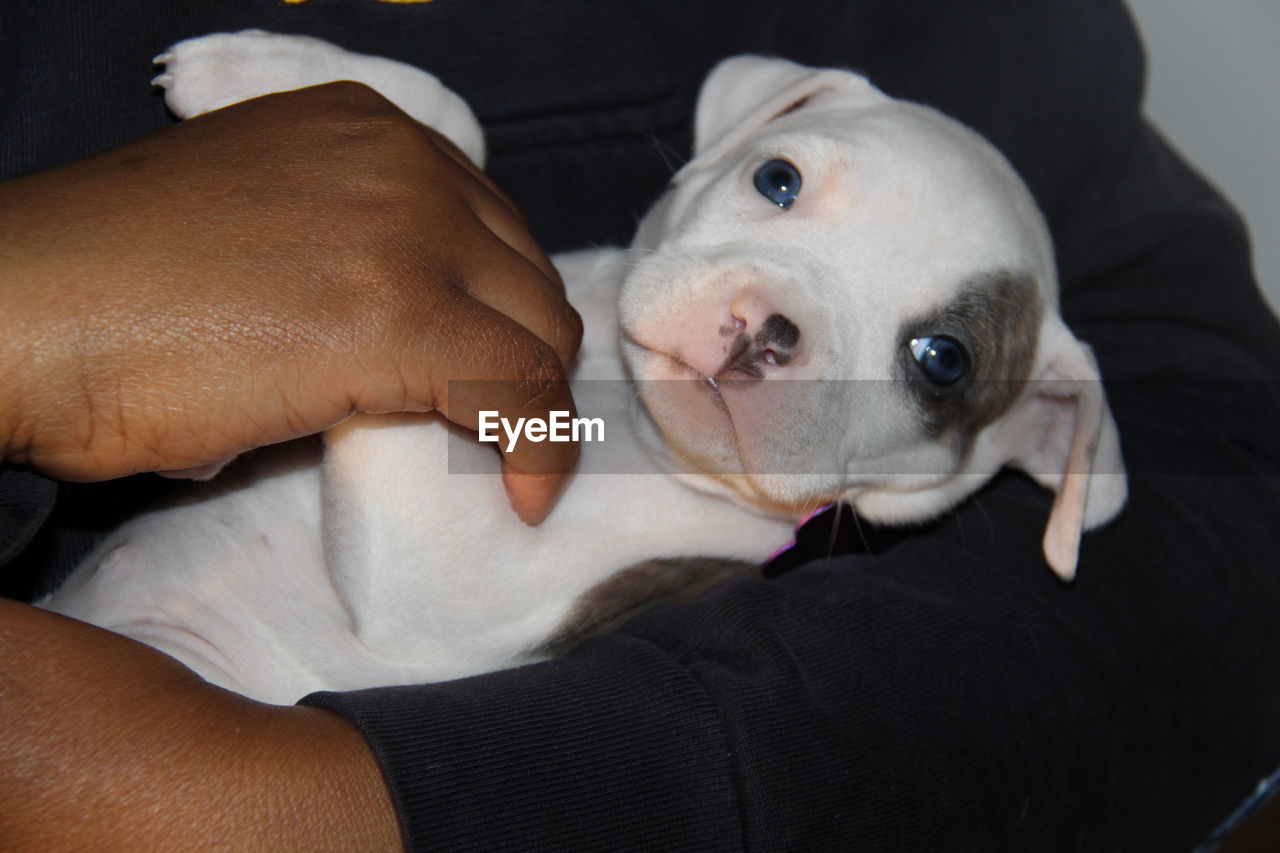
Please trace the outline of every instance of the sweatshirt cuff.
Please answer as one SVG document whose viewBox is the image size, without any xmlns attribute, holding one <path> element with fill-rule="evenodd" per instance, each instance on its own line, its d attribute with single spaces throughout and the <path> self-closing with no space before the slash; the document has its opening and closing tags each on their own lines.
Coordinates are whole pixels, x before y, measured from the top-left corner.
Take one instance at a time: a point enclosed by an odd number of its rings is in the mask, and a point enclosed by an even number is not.
<svg viewBox="0 0 1280 853">
<path fill-rule="evenodd" d="M 586 644 L 566 658 L 441 684 L 310 695 L 301 703 L 341 713 L 365 735 L 380 765 L 397 810 L 406 849 L 454 850 L 695 849 L 708 851 L 741 849 L 742 832 L 729 748 L 713 703 L 691 674 L 665 653 L 640 639 L 612 634 Z"/>
<path fill-rule="evenodd" d="M 47 518 L 53 506 L 56 492 L 56 483 L 27 470 L 0 467 L 0 567 L 21 553 Z"/>
</svg>

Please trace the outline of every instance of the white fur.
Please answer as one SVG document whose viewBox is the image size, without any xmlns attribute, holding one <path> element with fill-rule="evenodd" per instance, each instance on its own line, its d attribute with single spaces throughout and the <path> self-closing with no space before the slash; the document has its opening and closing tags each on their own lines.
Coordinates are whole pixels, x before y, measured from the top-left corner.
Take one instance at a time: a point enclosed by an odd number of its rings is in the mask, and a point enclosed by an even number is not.
<svg viewBox="0 0 1280 853">
<path fill-rule="evenodd" d="M 1064 579 L 1073 575 L 1080 530 L 1109 520 L 1125 501 L 1119 446 L 1092 359 L 1057 318 L 1054 265 L 1047 232 L 1025 189 L 1001 157 L 972 132 L 926 108 L 891 100 L 857 75 L 753 56 L 722 62 L 706 83 L 696 117 L 696 155 L 640 227 L 634 252 L 594 250 L 555 258 L 587 329 L 574 376 L 581 414 L 604 417 L 611 430 L 601 445 L 584 444 L 580 471 L 553 513 L 537 529 L 522 525 L 508 508 L 493 449 L 459 437 L 436 415 L 356 416 L 327 433 L 323 457 L 301 446 L 259 454 L 209 486 L 204 498 L 143 516 L 115 533 L 44 606 L 139 638 L 175 655 L 215 682 L 266 701 L 291 702 L 311 691 L 440 680 L 514 665 L 564 623 L 577 597 L 626 566 L 654 557 L 708 555 L 759 561 L 788 539 L 793 522 L 821 502 L 842 498 L 873 519 L 904 522 L 938 515 L 972 492 L 1004 464 L 1020 465 L 1060 494 L 1046 534 L 1046 556 Z M 983 430 L 963 459 L 903 426 L 910 408 L 889 379 L 898 323 L 943 301 L 965 276 L 997 266 L 1034 272 L 1048 304 L 1032 378 L 1059 380 L 1052 395 L 1037 381 L 1003 418 Z M 354 55 L 314 39 L 249 31 L 181 42 L 161 57 L 168 103 L 182 118 L 269 92 L 345 78 L 367 83 L 483 161 L 480 127 L 464 103 L 428 74 L 384 59 Z M 713 385 L 695 365 L 723 356 L 715 324 L 784 310 L 802 331 L 796 360 L 765 369 L 753 403 L 729 381 Z M 804 164 L 804 189 L 791 211 L 772 206 L 752 189 L 751 174 L 762 158 L 784 157 Z M 643 410 L 622 378 L 636 379 Z"/>
</svg>

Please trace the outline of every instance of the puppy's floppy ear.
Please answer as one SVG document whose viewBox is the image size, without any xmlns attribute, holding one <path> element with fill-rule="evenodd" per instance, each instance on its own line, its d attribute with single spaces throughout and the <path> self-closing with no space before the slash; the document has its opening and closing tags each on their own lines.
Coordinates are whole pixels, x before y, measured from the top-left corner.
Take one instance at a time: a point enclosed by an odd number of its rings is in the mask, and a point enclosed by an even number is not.
<svg viewBox="0 0 1280 853">
<path fill-rule="evenodd" d="M 835 95 L 855 101 L 875 102 L 887 98 L 863 77 L 848 71 L 809 68 L 783 59 L 744 54 L 724 60 L 713 69 L 702 87 L 695 116 L 694 152 L 696 157 L 710 156 L 714 158 L 731 149 L 772 120 L 814 102 Z"/>
<path fill-rule="evenodd" d="M 1097 366 L 1090 349 L 1075 338 L 1061 321 L 1053 317 L 1042 330 L 1037 372 L 1005 421 L 1012 431 L 1006 438 L 1017 451 L 1011 463 L 1057 493 L 1043 539 L 1043 552 L 1051 568 L 1066 582 L 1075 577 L 1081 533 L 1111 520 L 1122 509 L 1127 497 L 1127 482 L 1117 429 L 1108 405 Z"/>
</svg>

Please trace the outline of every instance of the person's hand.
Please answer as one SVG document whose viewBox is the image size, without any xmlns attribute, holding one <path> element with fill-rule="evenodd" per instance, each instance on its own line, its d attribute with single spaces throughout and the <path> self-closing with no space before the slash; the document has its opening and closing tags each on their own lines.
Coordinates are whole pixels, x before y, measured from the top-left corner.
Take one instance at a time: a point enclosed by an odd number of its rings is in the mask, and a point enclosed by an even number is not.
<svg viewBox="0 0 1280 853">
<path fill-rule="evenodd" d="M 396 818 L 377 764 L 362 736 L 339 715 L 315 708 L 263 705 L 208 684 L 166 655 L 132 640 L 26 605 L 0 598 L 0 712 L 6 723 L 0 743 L 0 846 L 14 850 L 117 850 L 217 848 L 251 850 L 388 850 L 400 847 Z"/>
<path fill-rule="evenodd" d="M 363 85 L 340 83 L 260 98 L 193 119 L 78 163 L 0 184 L 0 447 L 6 459 L 70 481 L 102 479 L 140 471 L 190 468 L 224 460 L 251 448 L 321 431 L 354 412 L 439 411 L 457 424 L 476 430 L 479 409 L 496 409 L 507 417 L 548 417 L 550 410 L 573 410 L 564 372 L 580 341 L 580 319 L 564 298 L 560 280 L 512 203 L 457 150 Z M 512 503 L 527 522 L 541 521 L 577 458 L 574 443 L 522 442 L 503 461 Z M 485 379 L 483 394 L 450 400 L 450 379 Z"/>
</svg>

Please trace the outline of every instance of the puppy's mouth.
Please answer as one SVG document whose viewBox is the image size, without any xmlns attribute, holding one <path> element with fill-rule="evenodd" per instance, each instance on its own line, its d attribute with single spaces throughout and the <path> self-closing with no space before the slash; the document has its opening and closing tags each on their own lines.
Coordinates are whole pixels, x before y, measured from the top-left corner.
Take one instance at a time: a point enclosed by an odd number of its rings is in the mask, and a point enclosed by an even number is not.
<svg viewBox="0 0 1280 853">
<path fill-rule="evenodd" d="M 803 470 L 790 470 L 790 461 L 769 443 L 778 433 L 760 429 L 758 409 L 768 404 L 760 396 L 799 390 L 808 383 L 762 381 L 759 348 L 750 342 L 735 342 L 714 376 L 708 376 L 671 352 L 652 346 L 624 330 L 623 341 L 653 359 L 635 367 L 639 401 L 659 433 L 655 449 L 680 474 L 715 483 L 734 500 L 771 515 L 799 518 L 815 507 L 841 498 L 843 483 Z"/>
<path fill-rule="evenodd" d="M 752 340 L 745 334 L 739 334 L 731 345 L 725 361 L 713 376 L 702 376 L 706 382 L 718 390 L 720 378 L 732 373 L 754 379 L 763 379 L 764 372 L 761 366 L 761 352 L 753 346 Z"/>
<path fill-rule="evenodd" d="M 720 382 L 727 366 L 744 358 L 736 342 L 725 363 L 715 376 L 709 376 L 691 365 L 678 355 L 661 348 L 647 344 L 636 337 L 629 331 L 624 329 L 621 334 L 625 341 L 653 357 L 659 359 L 665 366 L 674 368 L 684 377 L 670 377 L 664 380 L 656 380 L 651 377 L 635 376 L 637 382 L 654 381 L 678 381 L 683 378 L 707 387 L 723 403 Z M 741 346 L 744 350 L 749 347 L 749 340 Z"/>
<path fill-rule="evenodd" d="M 721 382 L 725 372 L 722 368 L 715 376 L 709 376 L 691 365 L 676 354 L 648 344 L 636 337 L 627 330 L 623 330 L 622 335 L 625 341 L 658 361 L 667 370 L 647 371 L 648 376 L 635 375 L 635 380 L 643 386 L 659 382 L 672 382 L 684 387 L 695 386 L 704 392 L 701 399 L 712 404 L 715 410 L 723 419 L 733 443 L 735 455 L 740 466 L 742 461 L 738 446 L 738 436 L 734 427 L 733 418 L 722 392 Z M 736 345 L 725 362 L 726 366 L 743 358 Z M 663 376 L 668 371 L 671 375 Z"/>
<path fill-rule="evenodd" d="M 791 357 L 788 352 L 760 346 L 758 341 L 744 333 L 738 334 L 730 345 L 726 357 L 714 374 L 707 375 L 674 353 L 645 344 L 625 329 L 623 335 L 631 344 L 689 374 L 690 378 L 705 384 L 719 394 L 722 380 L 764 380 L 766 366 L 786 365 Z"/>
<path fill-rule="evenodd" d="M 627 341 L 659 361 L 659 367 L 645 371 L 646 375 L 636 377 L 645 407 L 660 430 L 669 449 L 695 473 L 718 477 L 744 477 L 754 483 L 752 455 L 747 449 L 742 431 L 735 422 L 734 411 L 724 392 L 747 383 L 755 385 L 764 377 L 759 362 L 759 351 L 745 335 L 733 345 L 715 375 L 707 375 L 674 353 L 648 345 L 624 332 Z"/>
</svg>

